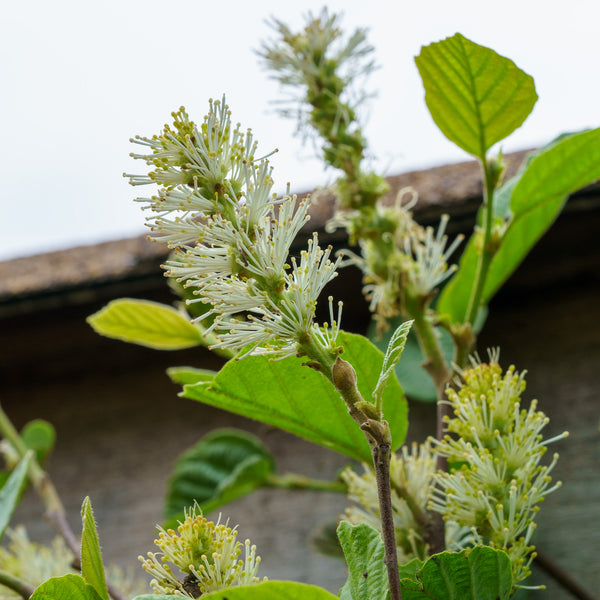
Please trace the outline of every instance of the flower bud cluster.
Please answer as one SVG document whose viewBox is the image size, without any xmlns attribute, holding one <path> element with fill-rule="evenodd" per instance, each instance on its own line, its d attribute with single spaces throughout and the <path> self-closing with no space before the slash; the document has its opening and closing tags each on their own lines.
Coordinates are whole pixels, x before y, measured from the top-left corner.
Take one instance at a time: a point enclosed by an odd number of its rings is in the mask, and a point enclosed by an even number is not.
<svg viewBox="0 0 600 600">
<path fill-rule="evenodd" d="M 430 444 L 427 442 L 421 445 L 413 444 L 410 450 L 405 446 L 399 454 L 392 454 L 390 465 L 390 480 L 395 532 L 399 564 L 403 564 L 415 558 L 425 560 L 428 555 L 428 546 L 422 535 L 428 499 L 428 491 L 432 484 L 436 469 L 435 457 Z M 353 524 L 366 523 L 381 532 L 381 523 L 379 515 L 379 504 L 376 481 L 372 466 L 365 465 L 365 473 L 360 476 L 349 467 L 341 475 L 348 488 L 349 499 L 358 504 L 350 507 L 346 510 L 344 517 Z"/>
<path fill-rule="evenodd" d="M 154 541 L 161 551 L 147 553 L 147 558 L 139 557 L 145 571 L 153 577 L 150 584 L 154 593 L 196 598 L 203 594 L 239 585 L 249 585 L 261 582 L 256 574 L 261 560 L 256 554 L 256 547 L 246 540 L 244 546 L 245 553 L 244 560 L 240 559 L 242 545 L 237 539 L 237 530 L 219 522 L 215 523 L 206 519 L 196 507 L 186 512 L 185 519 L 176 530 L 165 530 L 159 527 L 159 538 Z"/>
<path fill-rule="evenodd" d="M 366 41 L 365 30 L 357 30 L 348 39 L 344 39 L 339 24 L 339 17 L 324 9 L 317 17 L 309 13 L 306 26 L 298 32 L 294 32 L 282 22 L 275 20 L 272 25 L 279 37 L 279 41 L 264 44 L 260 52 L 266 65 L 277 79 L 300 101 L 300 109 L 284 110 L 286 116 L 292 115 L 300 117 L 300 127 L 309 123 L 325 141 L 323 148 L 324 156 L 327 163 L 345 172 L 352 183 L 344 196 L 353 207 L 356 197 L 361 198 L 363 189 L 373 188 L 373 183 L 366 174 L 358 173 L 366 142 L 356 122 L 356 111 L 364 96 L 364 86 L 359 89 L 356 80 L 358 76 L 369 73 L 375 67 L 370 57 L 374 49 Z"/>
<path fill-rule="evenodd" d="M 540 433 L 549 420 L 542 412 L 536 410 L 537 402 L 533 400 L 528 409 L 521 409 L 521 395 L 525 388 L 524 374 L 518 374 L 512 366 L 503 372 L 493 355 L 489 364 L 473 361 L 472 367 L 464 371 L 458 388 L 449 387 L 446 392 L 455 416 L 445 419 L 448 433 L 436 446 L 437 453 L 448 458 L 451 471 L 438 473 L 429 508 L 440 513 L 446 522 L 471 529 L 471 535 L 464 539 L 462 544 L 485 543 L 506 551 L 511 559 L 515 585 L 529 576 L 534 547 L 530 544 L 535 527 L 534 518 L 543 499 L 560 486 L 560 482 L 552 484 L 550 473 L 556 464 L 559 455 L 554 455 L 550 464 L 545 466 L 540 463 L 549 443 L 565 437 L 566 433 L 545 441 Z"/>
<path fill-rule="evenodd" d="M 350 254 L 346 262 L 357 265 L 363 272 L 364 292 L 370 303 L 370 310 L 375 313 L 382 329 L 385 325 L 385 321 L 398 315 L 406 308 L 409 299 L 421 300 L 429 298 L 436 288 L 456 270 L 456 265 L 449 266 L 448 261 L 464 237 L 459 235 L 449 244 L 445 233 L 449 216 L 443 215 L 436 233 L 432 227 L 423 228 L 414 220 L 410 210 L 417 202 L 416 192 L 410 188 L 399 190 L 394 206 L 388 206 L 378 202 L 373 209 L 350 212 L 340 211 L 328 227 L 344 226 L 349 232 L 351 238 L 357 239 L 361 249 L 361 256 Z M 405 203 L 403 198 L 410 195 L 409 201 Z"/>
<path fill-rule="evenodd" d="M 31 541 L 24 526 L 20 525 L 13 528 L 7 528 L 0 551 L 0 567 L 2 571 L 25 582 L 34 587 L 38 586 L 52 578 L 61 577 L 67 574 L 80 572 L 76 565 L 75 557 L 62 537 L 56 536 L 46 545 Z M 132 598 L 144 593 L 147 589 L 146 582 L 136 577 L 132 570 L 123 568 L 117 565 L 110 564 L 105 566 L 106 576 L 126 597 Z M 23 597 L 19 593 L 0 584 L 0 600 L 15 600 Z"/>
<path fill-rule="evenodd" d="M 331 248 L 321 249 L 315 234 L 299 258 L 287 259 L 291 244 L 308 218 L 309 201 L 287 195 L 277 200 L 272 193 L 271 169 L 266 158 L 255 159 L 256 145 L 250 131 L 243 133 L 231 123 L 230 112 L 224 100 L 210 102 L 210 110 L 200 128 L 192 122 L 183 108 L 173 114 L 173 126 L 166 125 L 162 133 L 151 138 L 136 138 L 132 141 L 149 148 L 151 152 L 145 155 L 132 154 L 154 168 L 145 176 L 129 175 L 132 185 L 157 183 L 159 188 L 158 194 L 149 198 L 139 198 L 153 213 L 147 220 L 156 240 L 166 242 L 175 252 L 165 266 L 167 276 L 173 277 L 194 291 L 195 301 L 211 305 L 208 314 L 216 318 L 206 332 L 213 332 L 220 341 L 212 347 L 237 349 L 249 346 L 249 352 L 273 354 L 279 358 L 295 354 L 298 341 L 314 333 L 322 337 L 323 330 L 313 323 L 317 299 L 323 288 L 336 274 L 336 264 L 330 260 Z M 328 338 L 334 338 L 340 323 L 332 323 Z"/>
</svg>

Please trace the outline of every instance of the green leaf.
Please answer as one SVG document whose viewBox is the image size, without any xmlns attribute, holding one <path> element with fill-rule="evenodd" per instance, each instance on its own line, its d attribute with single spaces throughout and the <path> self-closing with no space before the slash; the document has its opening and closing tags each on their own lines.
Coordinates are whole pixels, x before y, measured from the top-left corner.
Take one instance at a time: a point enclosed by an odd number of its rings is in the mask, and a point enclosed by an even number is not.
<svg viewBox="0 0 600 600">
<path fill-rule="evenodd" d="M 90 499 L 86 497 L 83 502 L 82 507 L 82 523 L 83 527 L 82 531 L 81 552 L 81 568 L 82 576 L 85 582 L 92 586 L 102 600 L 109 600 L 97 531 Z"/>
<path fill-rule="evenodd" d="M 173 382 L 183 386 L 183 385 L 200 383 L 212 381 L 217 374 L 216 371 L 191 367 L 172 367 L 167 369 L 167 373 Z"/>
<path fill-rule="evenodd" d="M 395 367 L 395 373 L 406 396 L 412 400 L 427 402 L 436 402 L 438 397 L 431 377 L 423 367 L 425 359 L 414 331 L 409 331 L 401 359 Z M 391 328 L 379 339 L 373 321 L 369 328 L 369 337 L 378 348 L 385 349 L 389 344 L 392 332 L 402 319 L 398 318 L 389 321 Z M 454 357 L 454 345 L 451 335 L 443 328 L 437 327 L 436 332 L 439 336 L 446 363 L 450 364 Z"/>
<path fill-rule="evenodd" d="M 26 482 L 29 465 L 33 456 L 33 452 L 29 451 L 21 460 L 14 470 L 9 476 L 4 485 L 0 490 L 0 541 L 1 541 L 19 500 L 22 489 Z"/>
<path fill-rule="evenodd" d="M 483 300 L 486 304 L 511 274 L 516 270 L 530 250 L 557 218 L 570 194 L 600 179 L 600 128 L 566 136 L 562 136 L 560 140 L 552 143 L 534 157 L 520 176 L 513 189 L 510 203 L 513 219 L 505 234 L 500 247 L 491 264 L 483 294 Z"/>
<path fill-rule="evenodd" d="M 489 148 L 506 137 L 521 125 L 530 113 L 537 99 L 533 79 L 521 70 L 509 59 L 501 56 L 489 48 L 478 45 L 458 33 L 453 36 L 422 48 L 420 55 L 415 58 L 424 85 L 426 103 L 435 122 L 447 138 L 472 155 L 484 159 Z"/>
<path fill-rule="evenodd" d="M 321 374 L 303 365 L 303 359 L 293 357 L 273 362 L 264 356 L 249 356 L 240 360 L 230 360 L 212 381 L 184 386 L 181 396 L 195 400 L 278 427 L 306 439 L 361 461 L 370 462 L 371 453 L 363 433 L 349 415 L 342 399 L 328 380 Z M 340 331 L 337 342 L 345 347 L 343 357 L 352 364 L 357 373 L 359 390 L 364 398 L 370 398 L 377 382 L 383 361 L 383 355 L 365 337 Z M 407 425 L 407 405 L 397 380 L 391 379 L 383 395 L 383 410 L 389 423 L 395 449 L 404 441 Z"/>
<path fill-rule="evenodd" d="M 340 599 L 345 600 L 385 600 L 389 593 L 389 588 L 387 572 L 384 561 L 385 553 L 383 542 L 379 533 L 369 525 L 363 524 L 354 526 L 346 521 L 341 521 L 337 531 L 349 570 L 348 578 L 340 593 Z"/>
<path fill-rule="evenodd" d="M 257 437 L 242 431 L 231 429 L 223 429 L 211 432 L 178 459 L 172 476 L 169 482 L 165 505 L 165 518 L 169 520 L 166 527 L 172 527 L 184 519 L 183 510 L 198 501 L 203 512 L 208 513 L 222 505 L 249 493 L 265 484 L 274 470 L 274 461 L 272 455 Z"/>
<path fill-rule="evenodd" d="M 511 219 L 497 252 L 490 265 L 481 301 L 486 305 L 503 284 L 518 267 L 531 249 L 557 218 L 570 194 L 600 178 L 600 128 L 588 131 L 561 136 L 529 157 L 520 172 L 501 186 L 496 192 L 494 207 L 495 216 Z M 436 309 L 441 314 L 449 314 L 453 322 L 463 322 L 476 273 L 478 256 L 473 235 L 465 248 L 459 264 L 459 270 L 442 292 Z"/>
<path fill-rule="evenodd" d="M 35 451 L 38 463 L 43 464 L 45 460 L 53 448 L 56 438 L 56 433 L 54 427 L 47 421 L 40 419 L 36 419 L 27 423 L 23 428 L 20 435 L 23 441 L 28 448 Z"/>
<path fill-rule="evenodd" d="M 395 330 L 389 342 L 384 359 L 380 375 L 372 395 L 379 402 L 385 389 L 387 382 L 394 371 L 394 369 L 400 359 L 405 346 L 407 337 L 414 321 L 410 320 L 403 323 Z"/>
<path fill-rule="evenodd" d="M 96 332 L 107 337 L 162 350 L 175 350 L 188 348 L 204 344 L 201 329 L 190 322 L 189 318 L 171 306 L 146 300 L 124 298 L 111 301 L 104 308 L 87 318 L 88 322 Z"/>
<path fill-rule="evenodd" d="M 399 575 L 400 579 L 409 578 L 415 581 L 417 580 L 417 572 L 423 567 L 424 561 L 417 558 L 414 559 L 407 563 L 398 567 L 399 571 Z"/>
<path fill-rule="evenodd" d="M 464 249 L 458 265 L 458 270 L 454 276 L 443 289 L 441 293 L 437 304 L 436 309 L 440 315 L 449 315 L 453 323 L 463 323 L 466 317 L 469 300 L 476 276 L 478 258 L 478 254 L 475 245 L 475 235 L 472 235 Z"/>
<path fill-rule="evenodd" d="M 241 586 L 207 594 L 202 596 L 203 600 L 334 600 L 338 598 L 326 590 L 317 586 L 288 581 L 268 581 L 263 583 L 251 586 Z"/>
<path fill-rule="evenodd" d="M 508 600 L 512 591 L 512 577 L 510 560 L 505 552 L 481 545 L 458 553 L 444 552 L 430 557 L 416 573 L 416 578 L 402 578 L 401 583 L 403 600 L 496 600 Z"/>
<path fill-rule="evenodd" d="M 29 600 L 103 600 L 91 585 L 87 584 L 81 576 L 72 574 L 68 574 L 60 577 L 54 577 L 41 584 L 34 592 Z"/>
<path fill-rule="evenodd" d="M 316 586 L 288 581 L 267 581 L 256 585 L 233 587 L 220 591 L 201 595 L 203 600 L 337 600 L 337 597 L 322 588 Z M 137 596 L 132 600 L 173 600 L 173 595 L 162 595 L 146 594 Z"/>
</svg>

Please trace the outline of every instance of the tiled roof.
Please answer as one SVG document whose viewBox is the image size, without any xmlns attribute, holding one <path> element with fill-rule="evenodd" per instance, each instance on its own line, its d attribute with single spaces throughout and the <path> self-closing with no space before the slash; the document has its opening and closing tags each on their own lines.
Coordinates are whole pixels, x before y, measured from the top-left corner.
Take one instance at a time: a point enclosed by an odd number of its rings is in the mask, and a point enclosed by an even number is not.
<svg viewBox="0 0 600 600">
<path fill-rule="evenodd" d="M 91 286 L 123 279 L 157 270 L 157 265 L 166 254 L 164 245 L 149 243 L 144 235 L 133 238 L 74 248 L 0 262 L 0 303 L 20 298 L 86 286 Z M 473 211 L 482 189 L 478 164 L 474 161 L 470 161 L 392 176 L 388 178 L 391 189 L 387 197 L 391 202 L 398 190 L 408 186 L 415 188 L 419 196 L 419 202 L 414 212 L 418 214 L 439 214 L 443 211 L 456 212 Z M 307 225 L 310 230 L 319 230 L 333 213 L 333 197 L 323 194 L 311 209 L 311 219 Z M 511 176 L 526 155 L 525 151 L 507 155 L 507 176 Z"/>
</svg>

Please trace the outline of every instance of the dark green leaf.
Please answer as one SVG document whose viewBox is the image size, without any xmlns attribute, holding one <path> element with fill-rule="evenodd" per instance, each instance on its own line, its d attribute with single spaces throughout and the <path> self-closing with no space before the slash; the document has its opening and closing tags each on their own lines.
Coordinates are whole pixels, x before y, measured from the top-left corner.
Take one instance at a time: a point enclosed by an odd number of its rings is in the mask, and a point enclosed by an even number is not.
<svg viewBox="0 0 600 600">
<path fill-rule="evenodd" d="M 102 600 L 109 600 L 98 536 L 92 508 L 89 497 L 86 497 L 83 502 L 81 514 L 82 518 L 81 565 L 82 576 L 85 582 L 92 586 Z"/>
<path fill-rule="evenodd" d="M 521 263 L 535 244 L 542 236 L 556 219 L 564 206 L 567 199 L 566 197 L 554 197 L 548 199 L 542 204 L 536 206 L 535 210 L 527 211 L 523 213 L 515 213 L 513 221 L 506 231 L 499 249 L 490 265 L 482 297 L 483 302 L 488 303 L 502 285 Z"/>
<path fill-rule="evenodd" d="M 303 359 L 292 357 L 277 361 L 270 360 L 263 356 L 250 356 L 240 360 L 229 361 L 212 381 L 185 386 L 181 395 L 238 414 L 272 425 L 361 461 L 371 462 L 371 454 L 365 436 L 347 412 L 345 404 L 331 384 L 319 373 L 303 365 Z M 344 348 L 343 357 L 351 363 L 357 372 L 359 390 L 364 398 L 370 398 L 378 380 L 383 362 L 383 355 L 364 337 L 341 331 L 337 340 Z M 405 439 L 407 424 L 407 406 L 400 386 L 395 378 L 389 381 L 383 396 L 383 411 L 389 423 L 393 439 L 394 449 L 400 446 Z"/>
<path fill-rule="evenodd" d="M 521 70 L 509 59 L 499 55 L 491 49 L 478 45 L 458 33 L 451 37 L 422 48 L 420 54 L 415 60 L 424 84 L 426 102 L 433 119 L 446 137 L 470 154 L 483 159 L 491 146 L 506 137 L 522 124 L 530 113 L 537 99 L 533 79 Z"/>
<path fill-rule="evenodd" d="M 512 591 L 512 576 L 510 560 L 505 552 L 483 546 L 479 546 L 459 553 L 444 552 L 430 557 L 416 573 L 416 578 L 402 578 L 401 583 L 403 600 L 508 600 Z"/>
<path fill-rule="evenodd" d="M 385 600 L 389 593 L 389 588 L 387 572 L 384 561 L 385 553 L 380 533 L 368 525 L 362 524 L 354 526 L 346 521 L 341 521 L 337 531 L 349 571 L 348 578 L 340 593 L 340 599 L 345 600 Z"/>
<path fill-rule="evenodd" d="M 531 159 L 527 167 L 522 172 L 512 191 L 510 205 L 513 215 L 513 219 L 491 264 L 483 295 L 483 302 L 487 303 L 523 260 L 530 250 L 556 219 L 570 194 L 600 179 L 600 128 L 562 137 L 557 141 L 553 142 Z"/>
<path fill-rule="evenodd" d="M 0 542 L 8 525 L 19 500 L 21 491 L 27 479 L 28 468 L 33 456 L 33 452 L 29 451 L 19 463 L 14 470 L 9 476 L 5 484 L 0 490 Z"/>
<path fill-rule="evenodd" d="M 87 318 L 87 321 L 97 333 L 112 338 L 161 350 L 174 350 L 187 348 L 204 344 L 201 328 L 191 323 L 189 318 L 171 306 L 146 300 L 124 298 L 111 301 L 104 308 Z"/>
<path fill-rule="evenodd" d="M 165 517 L 168 521 L 167 526 L 172 527 L 184 518 L 182 511 L 198 502 L 203 512 L 207 513 L 226 503 L 249 493 L 265 484 L 274 470 L 274 460 L 270 453 L 257 437 L 242 431 L 231 429 L 224 429 L 211 432 L 179 458 L 168 486 L 165 508 Z"/>
<path fill-rule="evenodd" d="M 257 585 L 233 587 L 220 591 L 202 595 L 202 600 L 337 600 L 336 596 L 325 590 L 316 586 L 287 581 L 268 581 Z M 173 595 L 160 595 L 146 594 L 134 598 L 134 600 L 173 600 Z"/>
<path fill-rule="evenodd" d="M 54 577 L 41 584 L 34 592 L 29 600 L 103 600 L 91 585 L 87 584 L 81 576 L 72 574 L 68 574 L 60 577 Z"/>
<path fill-rule="evenodd" d="M 402 356 L 395 369 L 395 373 L 406 396 L 413 400 L 428 402 L 436 402 L 437 398 L 436 390 L 430 376 L 422 365 L 425 359 L 413 330 L 408 335 Z M 376 346 L 381 349 L 387 348 L 393 331 L 402 320 L 398 318 L 390 320 L 390 329 L 379 340 L 376 331 L 376 327 L 373 322 L 369 329 L 369 335 Z M 447 364 L 450 364 L 454 357 L 454 345 L 451 335 L 443 328 L 437 326 L 436 331 L 440 338 L 440 342 Z"/>
<path fill-rule="evenodd" d="M 600 128 L 580 133 L 563 135 L 529 157 L 520 172 L 501 186 L 496 193 L 495 212 L 496 217 L 510 217 L 511 221 L 504 235 L 499 248 L 490 265 L 482 298 L 484 304 L 488 303 L 502 285 L 521 263 L 531 249 L 556 219 L 570 194 L 600 178 Z M 440 314 L 449 314 L 454 322 L 463 322 L 476 273 L 478 257 L 473 236 L 471 237 L 460 260 L 459 270 L 442 292 L 437 308 Z"/>
</svg>

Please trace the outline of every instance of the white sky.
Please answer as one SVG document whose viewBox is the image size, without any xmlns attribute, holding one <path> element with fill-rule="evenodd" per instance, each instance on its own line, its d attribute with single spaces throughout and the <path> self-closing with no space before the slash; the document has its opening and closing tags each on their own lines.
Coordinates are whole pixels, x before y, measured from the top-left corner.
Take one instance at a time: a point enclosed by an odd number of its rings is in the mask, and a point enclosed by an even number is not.
<svg viewBox="0 0 600 600">
<path fill-rule="evenodd" d="M 271 32 L 263 21 L 271 14 L 298 29 L 307 11 L 319 12 L 322 2 L 165 0 L 106 0 L 97 3 L 78 0 L 4 0 L 0 22 L 0 114 L 3 138 L 0 147 L 0 260 L 8 258 L 135 235 L 144 231 L 141 207 L 131 200 L 145 188 L 131 188 L 121 176 L 123 171 L 141 173 L 145 164 L 129 158 L 131 136 L 157 133 L 175 108 L 185 105 L 192 118 L 200 122 L 206 111 L 208 98 L 226 94 L 235 121 L 253 129 L 261 153 L 280 148 L 272 160 L 277 191 L 283 191 L 288 180 L 297 192 L 332 181 L 336 175 L 313 157 L 313 147 L 292 136 L 296 124 L 278 117 L 271 102 L 279 96 L 279 86 L 261 69 L 254 51 Z M 422 46 L 458 32 L 511 58 L 534 78 L 540 99 L 528 121 L 503 144 L 505 152 L 538 145 L 565 131 L 599 126 L 600 54 L 597 35 L 600 7 L 598 0 L 504 0 L 497 2 L 479 0 L 351 1 L 329 1 L 329 9 L 344 12 L 344 28 L 368 27 L 380 68 L 368 81 L 378 96 L 371 102 L 365 128 L 375 166 L 391 174 L 468 158 L 441 135 L 426 112 L 422 88 L 413 59 Z"/>
</svg>

